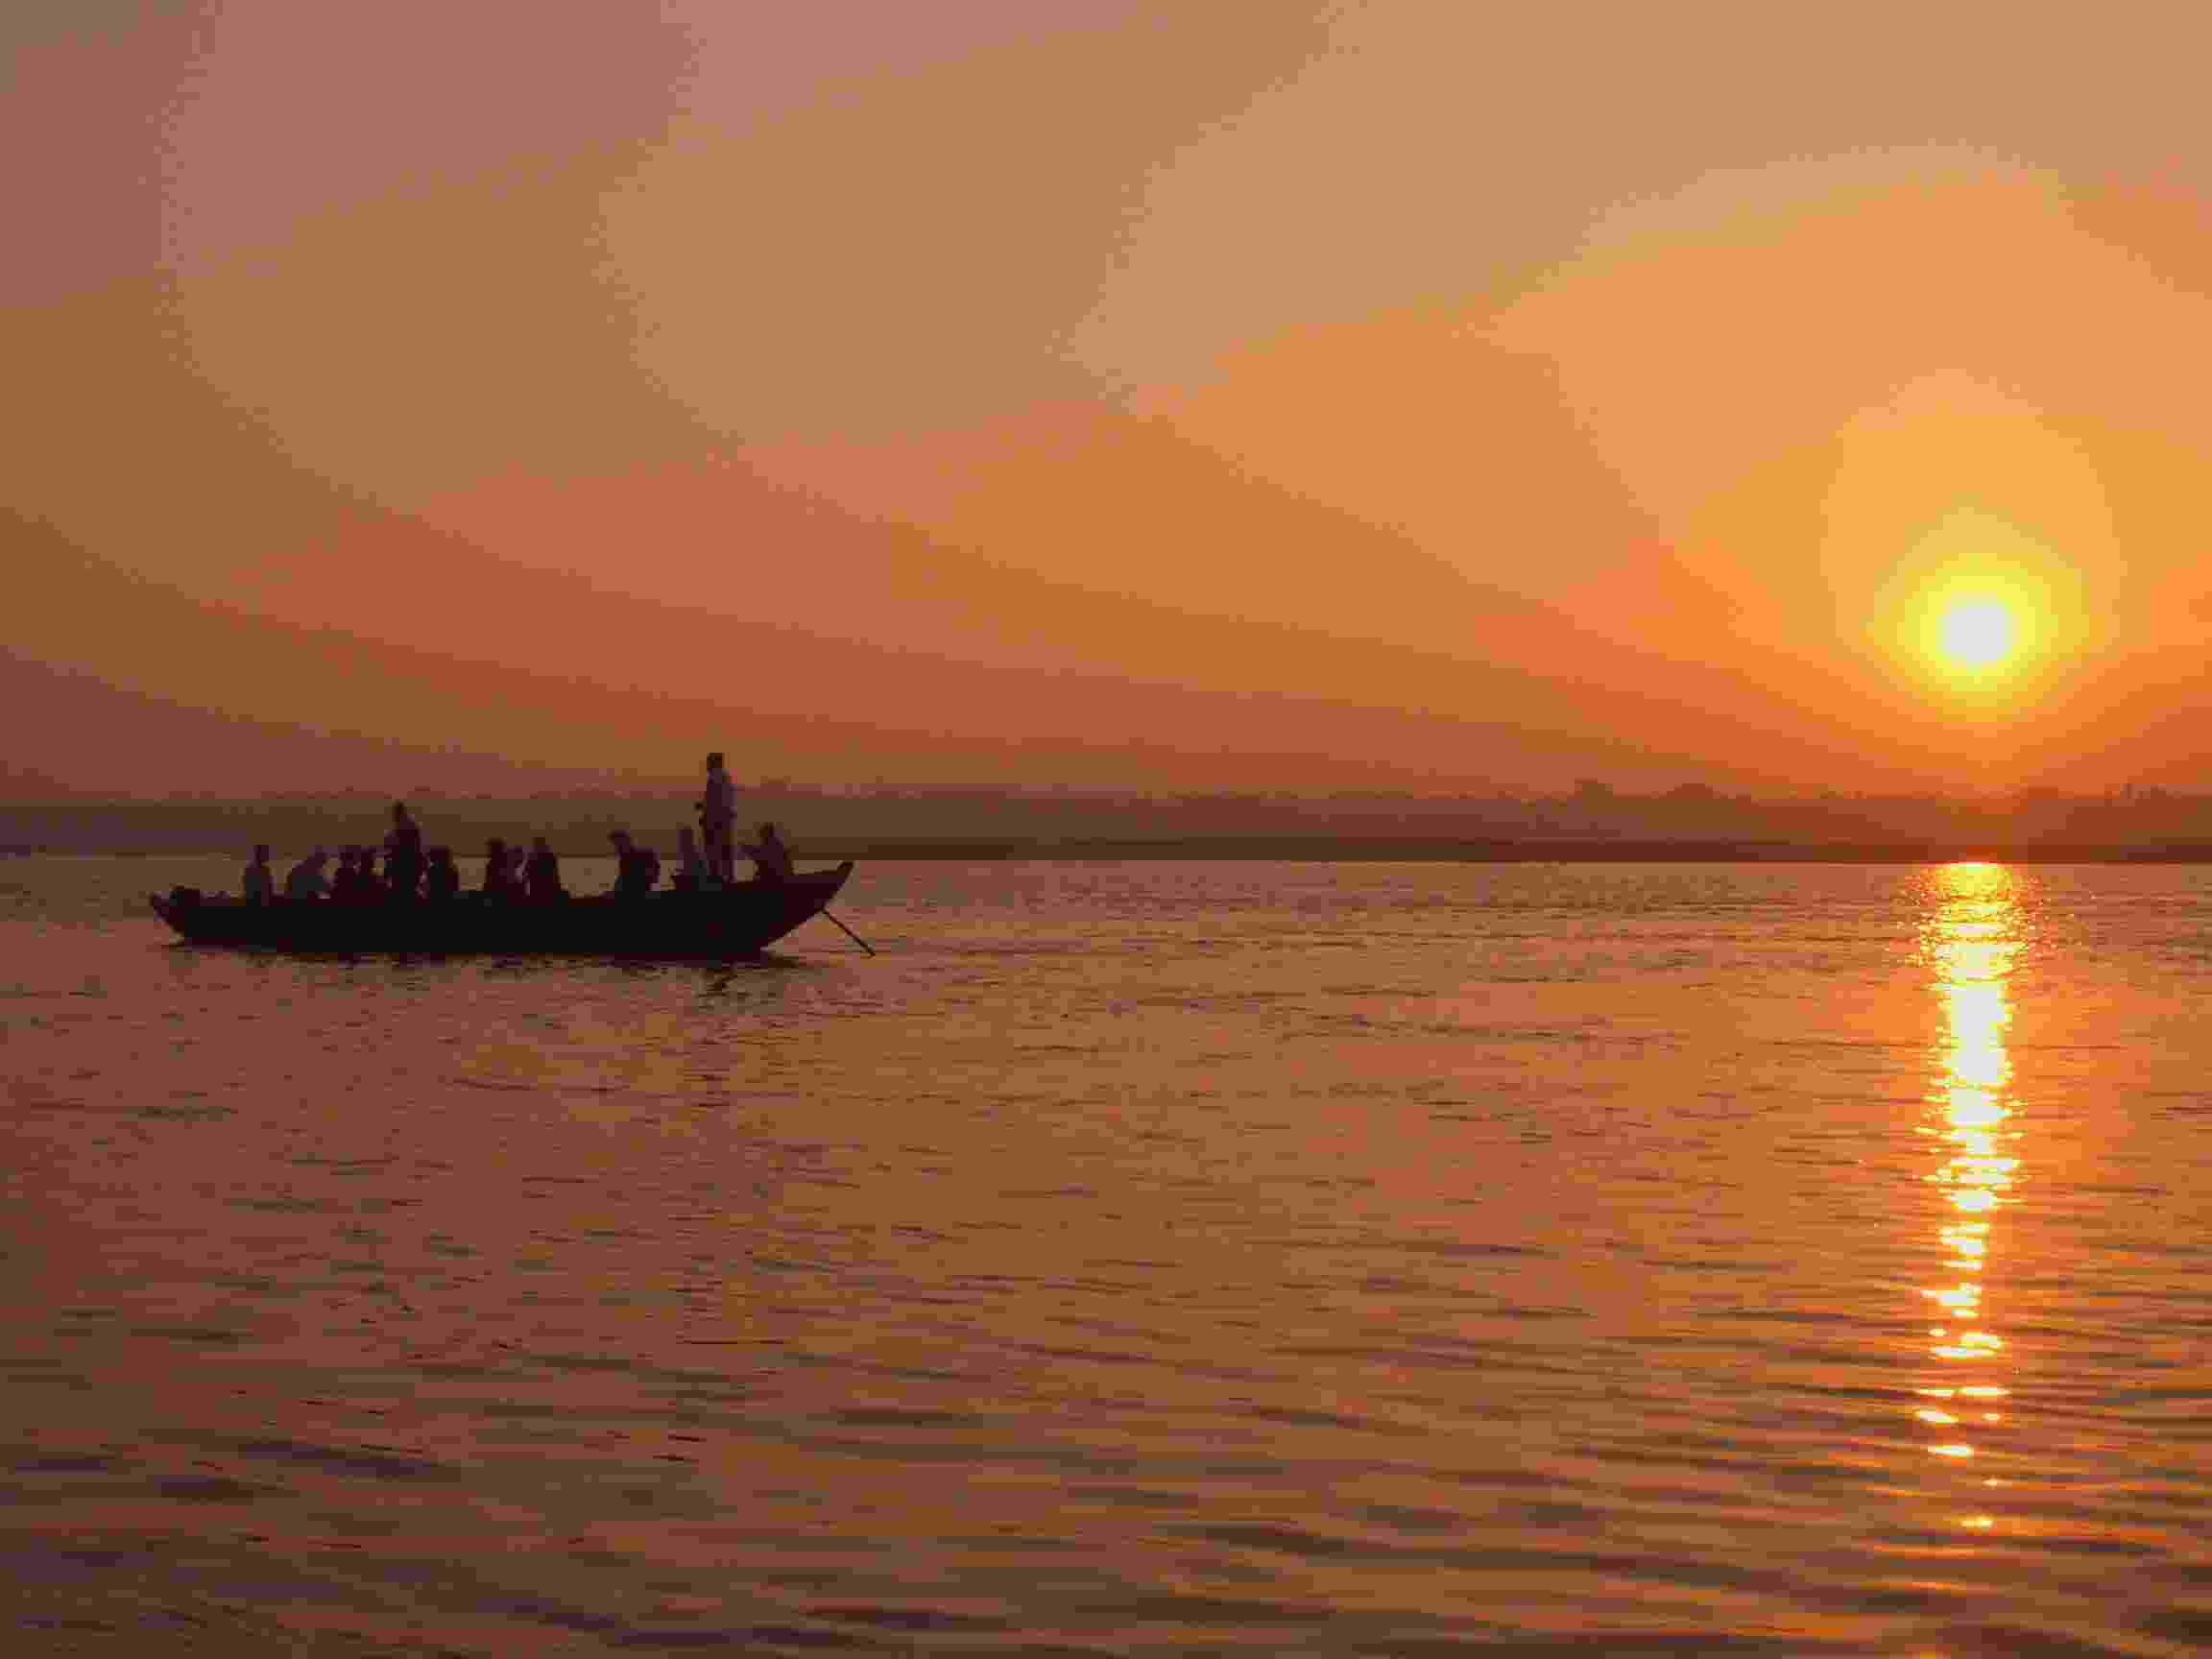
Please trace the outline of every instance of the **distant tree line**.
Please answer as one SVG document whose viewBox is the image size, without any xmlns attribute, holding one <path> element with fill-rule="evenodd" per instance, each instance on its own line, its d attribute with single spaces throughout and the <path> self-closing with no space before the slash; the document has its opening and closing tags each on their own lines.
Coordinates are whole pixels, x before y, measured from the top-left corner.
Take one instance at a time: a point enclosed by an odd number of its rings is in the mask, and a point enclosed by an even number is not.
<svg viewBox="0 0 2212 1659">
<path fill-rule="evenodd" d="M 1730 794 L 1697 781 L 1639 795 L 1589 779 L 1557 795 L 1392 792 L 1157 794 L 1067 789 L 913 788 L 829 789 L 775 779 L 740 791 L 741 816 L 781 822 L 800 848 L 819 855 L 900 841 L 1049 848 L 1054 842 L 1237 839 L 1699 841 L 1791 843 L 2179 844 L 2212 840 L 2212 796 L 2141 787 L 2089 795 L 2036 788 L 1998 797 L 1830 793 L 1802 798 Z M 391 795 L 359 791 L 342 795 L 272 795 L 253 799 L 65 800 L 0 805 L 0 848 L 109 853 L 239 849 L 263 840 L 282 850 L 378 839 L 387 824 Z M 408 794 L 428 837 L 469 852 L 488 838 L 546 834 L 565 854 L 604 853 L 609 830 L 626 828 L 652 844 L 672 848 L 678 827 L 691 822 L 695 790 L 555 791 L 524 797 L 464 797 L 419 789 Z"/>
</svg>

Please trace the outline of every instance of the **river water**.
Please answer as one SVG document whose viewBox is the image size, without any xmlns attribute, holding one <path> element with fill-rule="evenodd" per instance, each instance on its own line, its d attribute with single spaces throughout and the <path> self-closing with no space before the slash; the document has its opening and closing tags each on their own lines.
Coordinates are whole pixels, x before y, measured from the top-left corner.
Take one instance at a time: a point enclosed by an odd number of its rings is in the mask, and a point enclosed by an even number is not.
<svg viewBox="0 0 2212 1659">
<path fill-rule="evenodd" d="M 0 1066 L 7 1075 L 0 1270 L 0 1623 L 8 1652 L 1434 1654 L 1464 1647 L 1623 1654 L 2185 1654 L 2212 1640 L 2212 874 L 2176 868 L 1111 864 L 863 866 L 837 909 L 879 956 L 818 921 L 752 966 L 294 960 L 179 947 L 142 906 L 146 889 L 235 883 L 229 860 L 21 858 L 0 862 Z"/>
</svg>

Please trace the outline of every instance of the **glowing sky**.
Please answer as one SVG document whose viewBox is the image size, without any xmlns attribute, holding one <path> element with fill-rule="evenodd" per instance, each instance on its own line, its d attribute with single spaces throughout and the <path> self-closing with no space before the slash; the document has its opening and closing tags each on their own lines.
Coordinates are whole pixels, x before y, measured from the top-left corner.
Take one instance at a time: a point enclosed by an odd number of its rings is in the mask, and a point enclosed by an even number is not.
<svg viewBox="0 0 2212 1659">
<path fill-rule="evenodd" d="M 1815 787 L 2212 784 L 2211 565 L 2212 144 L 2198 85 L 2212 17 L 2191 7 L 1354 4 L 1297 0 L 825 0 L 809 5 L 36 0 L 1 17 L 0 169 L 10 225 L 0 279 L 12 603 L 0 611 L 10 683 L 48 710 L 10 764 L 81 787 L 403 785 L 433 750 L 501 757 L 525 770 L 684 772 L 717 744 L 738 769 L 830 780 L 1555 787 L 1576 779 Z M 1929 642 L 1966 599 L 2006 608 L 2010 653 L 1967 672 Z M 317 776 L 320 732 L 387 743 L 393 778 Z"/>
</svg>

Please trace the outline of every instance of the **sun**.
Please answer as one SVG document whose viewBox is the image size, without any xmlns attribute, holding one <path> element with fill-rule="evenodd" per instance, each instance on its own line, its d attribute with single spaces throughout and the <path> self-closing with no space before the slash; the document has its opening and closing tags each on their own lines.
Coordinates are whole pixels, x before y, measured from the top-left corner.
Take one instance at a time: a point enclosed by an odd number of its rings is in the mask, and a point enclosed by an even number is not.
<svg viewBox="0 0 2212 1659">
<path fill-rule="evenodd" d="M 2018 631 L 2012 610 L 2001 601 L 1984 597 L 1955 601 L 1942 613 L 1936 632 L 1942 656 L 1952 664 L 1962 669 L 1985 669 L 2005 662 L 2015 650 Z"/>
</svg>

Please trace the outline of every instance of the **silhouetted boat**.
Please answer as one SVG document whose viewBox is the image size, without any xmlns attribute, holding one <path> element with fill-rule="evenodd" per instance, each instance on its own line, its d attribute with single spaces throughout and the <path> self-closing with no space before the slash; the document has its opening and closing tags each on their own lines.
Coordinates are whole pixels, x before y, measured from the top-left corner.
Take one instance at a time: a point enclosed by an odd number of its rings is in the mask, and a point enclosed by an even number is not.
<svg viewBox="0 0 2212 1659">
<path fill-rule="evenodd" d="M 199 944 L 311 953 L 491 954 L 513 955 L 560 954 L 674 958 L 726 958 L 754 954 L 826 909 L 854 869 L 850 860 L 830 870 L 803 873 L 781 882 L 747 881 L 711 893 L 656 892 L 643 898 L 578 897 L 553 902 L 489 902 L 471 893 L 447 902 L 346 904 L 324 901 L 250 905 L 228 896 L 205 897 L 189 887 L 149 897 L 155 911 L 186 940 Z"/>
</svg>

